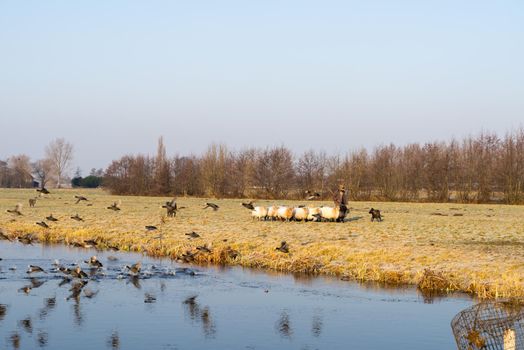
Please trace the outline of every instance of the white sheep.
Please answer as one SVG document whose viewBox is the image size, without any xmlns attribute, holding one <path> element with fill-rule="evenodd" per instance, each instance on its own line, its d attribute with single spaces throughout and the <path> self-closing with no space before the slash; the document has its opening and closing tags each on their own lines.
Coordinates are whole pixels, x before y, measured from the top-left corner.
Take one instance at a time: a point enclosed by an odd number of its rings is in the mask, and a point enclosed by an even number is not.
<svg viewBox="0 0 524 350">
<path fill-rule="evenodd" d="M 294 220 L 301 221 L 307 221 L 308 219 L 309 212 L 309 208 L 305 207 L 295 207 L 293 210 L 293 214 L 292 216 Z"/>
<path fill-rule="evenodd" d="M 268 215 L 268 209 L 262 206 L 255 206 L 251 213 L 253 219 L 258 219 L 259 221 L 263 220 L 267 220 L 266 219 Z"/>
<path fill-rule="evenodd" d="M 293 208 L 285 206 L 280 206 L 279 208 L 278 206 L 277 217 L 280 219 L 284 221 L 290 221 L 293 217 Z"/>
<path fill-rule="evenodd" d="M 270 206 L 267 210 L 267 218 L 272 221 L 276 220 L 277 218 L 278 211 L 278 207 L 274 206 Z"/>
<path fill-rule="evenodd" d="M 320 220 L 321 212 L 321 208 L 319 207 L 315 207 L 311 208 L 308 208 L 308 213 L 307 220 L 310 221 L 318 221 Z"/>
<path fill-rule="evenodd" d="M 321 218 L 324 220 L 331 221 L 335 221 L 339 219 L 340 212 L 340 208 L 338 207 L 321 207 L 320 210 Z"/>
</svg>

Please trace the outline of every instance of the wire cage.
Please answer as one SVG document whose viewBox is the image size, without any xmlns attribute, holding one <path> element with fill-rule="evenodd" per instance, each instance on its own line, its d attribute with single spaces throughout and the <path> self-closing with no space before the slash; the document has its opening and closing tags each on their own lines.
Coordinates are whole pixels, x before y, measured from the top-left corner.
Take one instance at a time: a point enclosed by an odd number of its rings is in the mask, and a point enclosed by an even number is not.
<svg viewBox="0 0 524 350">
<path fill-rule="evenodd" d="M 464 310 L 457 314 L 452 320 L 451 325 L 457 344 L 459 350 L 519 350 L 524 349 L 524 301 L 506 300 L 500 301 L 488 301 L 479 303 Z"/>
</svg>

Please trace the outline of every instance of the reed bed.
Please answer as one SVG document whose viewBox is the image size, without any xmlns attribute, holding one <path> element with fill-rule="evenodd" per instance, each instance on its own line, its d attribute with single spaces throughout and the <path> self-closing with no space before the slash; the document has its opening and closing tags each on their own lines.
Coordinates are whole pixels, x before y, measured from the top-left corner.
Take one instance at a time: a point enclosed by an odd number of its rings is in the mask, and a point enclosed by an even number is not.
<svg viewBox="0 0 524 350">
<path fill-rule="evenodd" d="M 523 206 L 360 202 L 351 202 L 350 222 L 336 223 L 252 221 L 249 211 L 240 205 L 241 200 L 227 199 L 178 198 L 178 204 L 187 208 L 180 210 L 175 218 L 166 217 L 161 205 L 171 198 L 163 197 L 122 197 L 109 195 L 101 190 L 51 190 L 51 194 L 38 198 L 35 208 L 29 208 L 28 199 L 38 195 L 34 189 L 0 189 L 0 229 L 12 239 L 29 234 L 44 242 L 83 245 L 85 240 L 95 239 L 100 249 L 114 248 L 198 263 L 227 264 L 297 273 L 334 275 L 346 280 L 418 285 L 422 291 L 444 293 L 459 291 L 469 293 L 480 298 L 524 297 L 524 210 Z M 257 205 L 283 204 L 292 205 L 304 204 L 313 206 L 330 205 L 329 202 L 270 201 L 260 200 Z M 384 216 L 384 222 L 370 222 L 369 207 L 379 208 Z M 59 222 L 48 222 L 50 229 L 37 226 L 35 222 L 44 220 L 51 212 Z M 24 204 L 21 217 L 6 213 L 18 203 Z M 275 250 L 285 240 L 291 247 L 288 254 Z M 207 201 L 219 204 L 220 210 L 202 209 Z M 108 205 L 121 200 L 121 211 L 107 210 Z M 75 204 L 75 194 L 85 195 L 90 201 Z M 186 233 L 196 231 L 201 237 L 190 240 Z M 69 218 L 78 213 L 85 220 L 78 222 Z M 197 251 L 197 246 L 207 246 L 212 252 Z M 144 225 L 156 225 L 158 230 L 147 231 Z"/>
</svg>

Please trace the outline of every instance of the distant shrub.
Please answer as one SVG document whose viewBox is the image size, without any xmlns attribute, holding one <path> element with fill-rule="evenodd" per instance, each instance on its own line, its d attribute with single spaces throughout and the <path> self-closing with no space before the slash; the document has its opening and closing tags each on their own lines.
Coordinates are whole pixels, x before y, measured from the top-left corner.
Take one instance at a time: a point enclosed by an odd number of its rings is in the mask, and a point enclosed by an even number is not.
<svg viewBox="0 0 524 350">
<path fill-rule="evenodd" d="M 98 176 L 90 175 L 84 178 L 80 177 L 76 177 L 71 180 L 71 183 L 73 187 L 94 188 L 96 188 L 102 185 L 103 178 Z"/>
</svg>

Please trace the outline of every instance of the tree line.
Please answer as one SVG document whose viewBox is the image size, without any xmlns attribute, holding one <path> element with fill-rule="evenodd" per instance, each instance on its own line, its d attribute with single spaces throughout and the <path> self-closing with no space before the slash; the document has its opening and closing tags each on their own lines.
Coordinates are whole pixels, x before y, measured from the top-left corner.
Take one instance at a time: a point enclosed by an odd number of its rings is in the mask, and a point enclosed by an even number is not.
<svg viewBox="0 0 524 350">
<path fill-rule="evenodd" d="M 0 187 L 10 187 L 17 188 L 38 187 L 42 188 L 51 184 L 55 187 L 59 188 L 68 182 L 67 177 L 70 166 L 73 159 L 73 145 L 62 138 L 57 138 L 49 143 L 45 148 L 45 154 L 44 158 L 32 162 L 29 156 L 22 154 L 12 156 L 4 160 L 0 160 Z"/>
<path fill-rule="evenodd" d="M 392 144 L 376 146 L 371 152 L 363 148 L 350 151 L 344 154 L 328 154 L 321 150 L 312 149 L 297 156 L 285 146 L 233 150 L 222 144 L 213 144 L 201 155 L 181 155 L 167 156 L 163 140 L 159 138 L 156 156 L 142 155 L 126 155 L 112 162 L 105 171 L 104 184 L 113 194 L 136 195 L 210 196 L 221 198 L 228 197 L 234 198 L 303 199 L 306 191 L 318 192 L 323 199 L 331 198 L 333 190 L 342 183 L 348 188 L 351 200 L 418 201 L 477 203 L 497 202 L 513 204 L 524 203 L 524 128 L 506 133 L 503 137 L 487 132 L 457 140 L 410 144 L 399 146 Z"/>
</svg>

